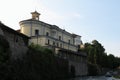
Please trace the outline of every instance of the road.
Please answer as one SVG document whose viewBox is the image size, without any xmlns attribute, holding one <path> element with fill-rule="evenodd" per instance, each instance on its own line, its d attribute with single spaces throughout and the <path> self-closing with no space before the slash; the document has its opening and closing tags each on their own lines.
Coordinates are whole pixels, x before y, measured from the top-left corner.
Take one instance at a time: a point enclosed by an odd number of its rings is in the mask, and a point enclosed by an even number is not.
<svg viewBox="0 0 120 80">
<path fill-rule="evenodd" d="M 120 80 L 120 79 L 116 79 L 112 77 L 108 77 L 103 76 L 99 77 L 79 77 L 72 79 L 69 80 Z"/>
</svg>

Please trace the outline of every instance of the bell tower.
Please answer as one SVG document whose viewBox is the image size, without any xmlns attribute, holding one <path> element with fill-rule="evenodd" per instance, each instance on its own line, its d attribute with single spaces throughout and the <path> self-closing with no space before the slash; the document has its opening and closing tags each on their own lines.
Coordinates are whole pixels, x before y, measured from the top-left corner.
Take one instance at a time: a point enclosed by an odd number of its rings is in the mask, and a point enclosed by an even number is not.
<svg viewBox="0 0 120 80">
<path fill-rule="evenodd" d="M 39 20 L 39 16 L 42 15 L 36 11 L 35 12 L 31 12 L 32 16 L 32 19 L 37 20 Z"/>
</svg>

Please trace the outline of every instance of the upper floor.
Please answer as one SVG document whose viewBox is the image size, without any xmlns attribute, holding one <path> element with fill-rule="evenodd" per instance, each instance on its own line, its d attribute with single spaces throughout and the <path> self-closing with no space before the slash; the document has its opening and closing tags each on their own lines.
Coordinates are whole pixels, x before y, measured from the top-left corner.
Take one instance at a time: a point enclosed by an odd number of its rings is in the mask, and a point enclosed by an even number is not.
<svg viewBox="0 0 120 80">
<path fill-rule="evenodd" d="M 24 20 L 20 22 L 21 32 L 22 33 L 30 37 L 44 35 L 44 36 L 48 36 L 58 40 L 63 41 L 70 44 L 74 45 L 78 45 L 79 44 L 80 46 L 81 42 L 81 36 L 73 34 L 70 33 L 63 29 L 62 29 L 55 25 L 48 24 L 39 20 L 39 16 L 40 14 L 36 11 L 34 12 L 32 12 L 32 19 Z"/>
</svg>

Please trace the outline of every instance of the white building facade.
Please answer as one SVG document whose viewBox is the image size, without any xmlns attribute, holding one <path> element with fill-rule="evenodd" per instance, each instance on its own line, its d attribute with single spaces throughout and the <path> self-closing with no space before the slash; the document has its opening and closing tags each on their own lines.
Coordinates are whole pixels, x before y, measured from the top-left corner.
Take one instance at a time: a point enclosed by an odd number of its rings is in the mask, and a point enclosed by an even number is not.
<svg viewBox="0 0 120 80">
<path fill-rule="evenodd" d="M 30 37 L 31 37 L 30 42 L 35 44 L 39 44 L 39 45 L 54 49 L 60 49 L 60 48 L 73 51 L 76 52 L 78 51 L 78 45 L 77 47 L 78 43 L 80 46 L 81 42 L 81 36 L 76 35 L 76 37 L 72 34 L 68 32 L 63 29 L 62 29 L 55 25 L 48 24 L 39 20 L 40 12 L 39 14 L 37 11 L 31 13 L 32 15 L 32 19 L 24 20 L 20 22 L 20 28 L 21 26 L 20 30 L 21 28 L 20 32 Z"/>
</svg>

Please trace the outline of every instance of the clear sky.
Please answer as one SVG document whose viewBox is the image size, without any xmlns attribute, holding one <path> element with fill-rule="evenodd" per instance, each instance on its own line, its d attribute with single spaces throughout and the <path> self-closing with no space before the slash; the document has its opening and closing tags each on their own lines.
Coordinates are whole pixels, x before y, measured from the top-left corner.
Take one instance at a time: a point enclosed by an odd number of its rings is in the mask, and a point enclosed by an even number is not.
<svg viewBox="0 0 120 80">
<path fill-rule="evenodd" d="M 103 45 L 106 50 L 107 53 L 109 54 L 113 54 L 116 56 L 120 56 L 120 35 L 120 0 L 1 0 L 0 3 L 0 21 L 6 25 L 16 30 L 20 28 L 19 25 L 19 21 L 31 18 L 31 14 L 30 13 L 36 10 L 37 11 L 41 13 L 40 20 L 48 23 L 56 25 L 72 33 L 75 33 L 81 35 L 83 43 L 87 42 L 91 42 L 91 41 L 96 39 L 97 40 Z"/>
</svg>

